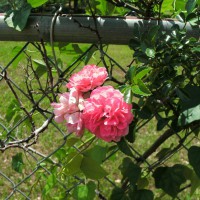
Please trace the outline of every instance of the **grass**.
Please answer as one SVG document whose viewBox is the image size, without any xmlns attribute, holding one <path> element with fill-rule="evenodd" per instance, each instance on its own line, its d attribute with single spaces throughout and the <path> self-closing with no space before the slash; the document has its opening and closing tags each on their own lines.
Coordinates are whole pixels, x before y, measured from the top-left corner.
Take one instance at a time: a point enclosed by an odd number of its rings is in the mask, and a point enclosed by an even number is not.
<svg viewBox="0 0 200 200">
<path fill-rule="evenodd" d="M 31 197 L 31 199 L 41 199 L 44 188 L 49 179 L 48 171 L 43 168 L 44 167 L 49 170 L 61 170 L 48 161 L 42 162 L 42 156 L 34 153 L 26 152 L 20 149 L 10 149 L 0 154 L 1 162 L 0 171 L 4 173 L 15 183 L 17 183 L 25 177 L 32 173 L 33 169 L 38 169 L 36 173 L 23 182 L 18 188 Z M 122 153 L 118 152 L 103 164 L 104 168 L 109 172 L 108 178 L 112 180 L 112 184 L 108 181 L 104 179 L 100 180 L 99 185 L 99 190 L 107 197 L 110 195 L 113 188 L 113 184 L 120 187 L 121 174 L 118 168 L 121 163 L 124 156 Z M 59 147 L 63 142 L 63 134 L 51 124 L 46 131 L 41 134 L 36 144 L 32 146 L 34 150 L 44 155 L 44 157 Z M 136 134 L 136 141 L 134 144 L 134 148 L 141 154 L 153 144 L 153 142 L 163 133 L 156 130 L 156 120 L 154 119 L 145 126 L 140 129 Z M 9 106 L 14 97 L 4 80 L 0 81 L 0 86 L 2 93 L 0 100 L 0 123 L 3 123 L 10 130 L 15 124 L 14 120 L 6 121 L 5 117 Z M 133 58 L 132 56 L 133 52 L 126 46 L 122 46 L 110 45 L 108 48 L 108 55 L 118 62 L 123 68 L 127 69 Z M 25 72 L 27 61 L 25 57 L 20 57 L 22 58 L 8 68 L 8 77 L 12 79 L 22 90 L 26 91 L 24 81 L 26 76 Z M 16 52 L 15 46 L 23 46 L 25 43 L 0 42 L 0 66 L 5 66 L 10 60 Z M 59 51 L 56 47 L 56 54 L 63 62 L 62 70 L 65 70 L 76 57 L 69 46 L 67 50 Z M 0 183 L 0 195 L 1 199 L 5 199 L 13 189 L 12 183 L 1 176 Z M 13 131 L 11 135 L 12 137 L 23 138 L 29 134 L 31 130 L 27 123 L 23 123 L 19 127 Z M 23 157 L 23 161 L 21 164 L 23 167 L 22 173 L 19 173 L 14 170 L 12 166 L 12 157 L 18 153 L 22 153 Z M 169 160 L 168 165 L 172 165 L 175 163 L 182 163 L 187 162 L 186 151 L 183 149 Z M 156 155 L 162 148 L 168 148 L 171 144 L 175 145 L 176 140 L 175 135 L 159 148 L 147 161 L 151 164 L 157 160 Z M 53 194 L 57 195 L 61 192 L 58 188 L 58 184 L 52 181 L 53 186 L 46 199 L 52 199 Z M 40 127 L 45 120 L 37 111 L 33 115 L 36 127 Z M 95 52 L 91 58 L 89 64 L 98 64 L 99 66 L 103 66 L 102 62 L 99 63 L 100 57 L 99 52 Z M 60 173 L 58 175 L 68 188 L 78 181 L 76 179 L 65 177 L 64 181 Z M 198 200 L 200 192 L 199 189 L 191 199 L 187 195 L 183 195 L 190 192 L 188 190 L 181 196 L 181 200 Z M 37 51 L 31 46 L 27 50 L 31 56 L 32 59 L 41 59 Z M 124 73 L 117 68 L 113 73 L 116 79 L 120 81 L 124 81 Z M 31 104 L 20 93 L 19 95 L 24 106 L 29 110 L 31 109 Z M 65 159 L 66 155 L 60 154 L 55 154 L 50 158 L 57 162 L 60 159 Z M 44 99 L 41 104 L 42 107 L 49 110 L 50 101 L 48 99 Z M 66 153 L 69 153 L 75 150 L 65 145 L 61 150 Z M 155 192 L 157 196 L 160 196 L 161 192 L 160 190 L 154 188 L 153 184 L 148 187 Z M 18 191 L 11 199 L 25 199 Z M 34 91 L 41 92 L 38 88 L 37 82 L 33 82 Z M 2 133 L 0 137 L 5 138 L 6 131 L 0 126 L 0 130 Z M 81 60 L 79 67 L 73 70 L 78 70 L 85 65 L 84 60 Z M 105 58 L 106 63 L 110 68 L 113 63 L 108 60 L 110 59 Z M 89 45 L 83 44 L 85 45 L 79 45 L 83 52 Z M 91 145 L 92 146 L 99 144 L 106 144 L 98 140 Z M 46 77 L 45 75 L 40 78 L 42 83 L 46 83 Z M 167 195 L 159 199 L 166 200 L 171 199 Z M 60 127 L 65 134 L 66 131 L 64 126 L 60 124 L 59 129 Z M 40 98 L 42 94 L 35 94 L 35 98 Z M 52 53 L 49 46 L 47 49 L 48 54 Z M 75 146 L 79 146 L 83 142 L 79 141 Z M 109 143 L 107 147 L 111 147 L 114 143 Z M 20 111 L 20 115 L 24 116 L 24 113 Z M 18 112 L 16 112 L 13 118 L 13 120 Z M 42 167 L 38 165 L 42 163 Z M 12 49 L 14 49 L 12 54 Z"/>
</svg>

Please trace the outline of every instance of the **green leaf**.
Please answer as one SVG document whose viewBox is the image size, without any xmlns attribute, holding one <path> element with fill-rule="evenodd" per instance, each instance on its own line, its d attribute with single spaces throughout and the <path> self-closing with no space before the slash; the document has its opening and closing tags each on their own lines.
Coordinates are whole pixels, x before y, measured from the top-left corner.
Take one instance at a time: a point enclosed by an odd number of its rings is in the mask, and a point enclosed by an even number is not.
<svg viewBox="0 0 200 200">
<path fill-rule="evenodd" d="M 44 187 L 43 191 L 43 195 L 46 196 L 53 188 L 56 184 L 57 180 L 56 181 L 56 176 L 54 174 L 50 174 L 47 179 L 46 181 L 46 185 Z"/>
<path fill-rule="evenodd" d="M 190 165 L 192 166 L 195 172 L 200 179 L 200 147 L 196 146 L 192 146 L 188 151 L 188 157 Z"/>
<path fill-rule="evenodd" d="M 45 62 L 43 60 L 33 59 L 32 59 L 34 64 L 38 67 L 37 68 L 35 71 L 36 75 L 37 73 L 38 78 L 39 78 L 45 74 L 46 72 L 47 74 L 47 68 Z"/>
<path fill-rule="evenodd" d="M 181 111 L 180 115 L 178 119 L 178 125 L 180 126 L 184 126 L 198 120 L 200 120 L 200 88 L 199 86 L 187 85 L 182 91 L 186 94 L 189 100 L 185 99 L 186 100 L 182 99 L 180 102 Z"/>
<path fill-rule="evenodd" d="M 108 149 L 107 147 L 104 147 L 97 145 L 95 146 L 90 149 L 85 151 L 84 154 L 87 157 L 89 157 L 95 161 L 99 164 L 102 164 L 103 160 L 106 158 L 106 154 Z"/>
<path fill-rule="evenodd" d="M 132 192 L 132 194 L 130 194 L 131 200 L 152 200 L 154 199 L 154 195 L 152 191 L 150 190 L 143 189 L 141 190 L 137 190 Z"/>
<path fill-rule="evenodd" d="M 70 138 L 68 138 L 66 143 L 68 147 L 72 147 L 73 145 L 79 141 L 80 141 L 80 138 L 74 137 Z"/>
<path fill-rule="evenodd" d="M 91 58 L 94 54 L 94 52 L 98 49 L 94 46 L 93 46 L 90 51 L 86 54 L 84 61 L 85 65 L 87 65 Z"/>
<path fill-rule="evenodd" d="M 86 185 L 80 185 L 76 187 L 73 193 L 74 200 L 75 199 L 86 200 L 87 199 L 88 189 Z"/>
<path fill-rule="evenodd" d="M 74 175 L 81 171 L 81 168 L 80 170 L 82 163 L 83 159 L 83 155 L 79 154 L 75 156 L 64 166 L 64 168 L 63 173 L 67 175 Z"/>
<path fill-rule="evenodd" d="M 151 58 L 154 58 L 155 56 L 155 50 L 150 48 L 147 48 L 145 51 L 146 55 Z"/>
<path fill-rule="evenodd" d="M 160 26 L 158 25 L 154 25 L 156 26 L 151 27 L 148 32 L 148 40 L 152 42 L 150 43 L 153 43 L 154 45 L 157 36 L 159 32 L 160 28 Z"/>
<path fill-rule="evenodd" d="M 1 0 L 0 5 L 0 7 L 2 7 L 10 4 L 9 3 L 7 0 Z"/>
<path fill-rule="evenodd" d="M 5 21 L 9 27 L 11 27 L 19 31 L 22 31 L 25 27 L 29 16 L 31 11 L 31 6 L 28 4 L 26 4 L 23 6 L 18 10 L 13 10 L 7 13 L 5 17 Z"/>
<path fill-rule="evenodd" d="M 42 60 L 36 59 L 32 59 L 32 60 L 35 64 L 40 65 L 46 66 L 45 62 Z"/>
<path fill-rule="evenodd" d="M 138 165 L 134 164 L 132 160 L 130 158 L 126 157 L 127 158 L 124 158 L 122 163 L 119 167 L 120 170 L 123 176 L 123 181 L 126 180 L 127 177 L 128 179 L 132 185 L 133 187 L 136 184 L 141 175 L 141 169 Z"/>
<path fill-rule="evenodd" d="M 96 186 L 94 182 L 90 181 L 87 183 L 88 193 L 88 200 L 91 200 L 95 198 L 96 194 L 95 190 L 96 188 Z"/>
<path fill-rule="evenodd" d="M 177 96 L 184 102 L 186 102 L 190 100 L 190 99 L 187 93 L 183 92 L 185 91 L 180 88 L 177 88 L 176 91 Z"/>
<path fill-rule="evenodd" d="M 124 101 L 129 104 L 133 103 L 132 102 L 132 91 L 131 86 L 127 86 L 124 90 L 123 93 L 124 97 Z"/>
<path fill-rule="evenodd" d="M 97 163 L 97 162 L 92 159 L 88 157 L 84 157 L 81 163 L 81 164 L 80 168 L 83 173 L 84 173 L 86 177 L 92 179 L 96 180 L 100 179 L 104 177 L 109 174 Z"/>
<path fill-rule="evenodd" d="M 133 120 L 131 124 L 129 126 L 129 131 L 127 135 L 125 137 L 128 142 L 133 143 L 135 140 L 135 136 L 136 132 L 137 124 L 136 120 Z"/>
<path fill-rule="evenodd" d="M 136 74 L 136 69 L 138 69 L 134 66 L 131 66 L 127 72 L 125 78 L 126 76 L 127 81 L 128 80 L 131 84 Z"/>
<path fill-rule="evenodd" d="M 174 0 L 164 0 L 162 4 L 161 12 L 165 13 L 168 12 L 172 11 L 173 9 L 173 5 L 172 7 Z"/>
<path fill-rule="evenodd" d="M 137 182 L 137 189 L 140 189 L 138 190 L 143 189 L 149 185 L 149 182 L 147 178 L 139 178 Z"/>
<path fill-rule="evenodd" d="M 139 112 L 138 110 L 138 114 L 139 118 L 146 119 L 147 119 L 151 118 L 153 114 L 151 110 L 150 110 L 148 106 L 145 105 Z"/>
<path fill-rule="evenodd" d="M 133 85 L 132 88 L 133 95 L 136 94 L 136 95 L 145 96 L 150 96 L 148 95 L 142 91 L 141 90 L 138 85 Z"/>
<path fill-rule="evenodd" d="M 157 127 L 157 131 L 160 131 L 169 123 L 170 119 L 166 118 L 162 118 L 158 119 Z"/>
<path fill-rule="evenodd" d="M 78 44 L 72 44 L 72 48 L 73 47 L 75 52 L 78 54 L 83 54 L 84 53 L 81 49 Z"/>
<path fill-rule="evenodd" d="M 190 13 L 186 18 L 186 21 L 190 23 L 191 26 L 196 26 L 199 20 L 198 16 L 194 13 Z"/>
<path fill-rule="evenodd" d="M 8 122 L 9 122 L 14 118 L 16 113 L 19 112 L 20 112 L 21 109 L 20 108 L 19 102 L 15 99 L 11 100 L 11 102 L 8 107 L 6 111 L 6 115 L 5 117 L 7 121 Z"/>
<path fill-rule="evenodd" d="M 190 108 L 181 113 L 178 119 L 178 125 L 180 126 L 184 126 L 193 122 L 196 121 L 200 120 L 200 104 L 192 108 Z"/>
<path fill-rule="evenodd" d="M 128 200 L 128 196 L 127 198 L 125 191 L 122 189 L 118 187 L 115 187 L 112 192 L 111 197 L 110 195 L 110 200 Z"/>
<path fill-rule="evenodd" d="M 33 8 L 39 7 L 40 6 L 46 3 L 48 0 L 27 0 L 27 1 L 32 7 Z"/>
<path fill-rule="evenodd" d="M 186 4 L 186 7 L 185 7 L 187 11 L 188 14 L 192 12 L 194 9 L 197 3 L 197 0 L 188 0 Z"/>
<path fill-rule="evenodd" d="M 162 189 L 168 194 L 173 197 L 176 197 L 180 190 L 180 185 L 187 181 L 186 180 L 185 175 L 184 177 L 185 166 L 177 164 L 172 167 L 160 167 L 155 170 L 153 174 L 153 176 L 155 180 L 155 184 L 156 188 L 160 188 Z"/>
<path fill-rule="evenodd" d="M 131 150 L 130 149 L 128 144 L 124 138 L 122 138 L 117 144 L 118 148 L 119 146 L 120 151 L 121 151 L 125 154 L 131 157 L 133 156 L 133 154 Z"/>
<path fill-rule="evenodd" d="M 173 6 L 174 4 L 174 9 L 177 11 L 184 11 L 185 9 L 185 5 L 186 7 L 187 0 L 174 0 Z"/>
<path fill-rule="evenodd" d="M 150 96 L 151 94 L 150 90 L 149 90 L 142 80 L 139 79 L 138 82 L 139 89 L 146 95 L 143 96 Z"/>
<path fill-rule="evenodd" d="M 16 59 L 12 62 L 12 65 L 15 69 L 17 67 L 19 63 L 24 57 L 24 56 L 23 52 L 19 54 Z M 23 48 L 20 46 L 15 46 L 12 50 L 10 54 L 11 57 L 15 57 L 21 50 Z"/>
<path fill-rule="evenodd" d="M 141 79 L 149 73 L 150 70 L 151 72 L 152 68 L 148 67 L 142 67 L 144 68 L 139 68 L 138 72 L 137 73 L 133 78 L 134 83 L 137 84 L 138 83 L 138 79 Z"/>
<path fill-rule="evenodd" d="M 101 15 L 105 16 L 110 15 L 114 12 L 115 8 L 115 5 L 112 4 L 104 0 L 93 0 L 92 2 L 91 0 L 91 5 L 93 10 L 100 15 Z M 86 10 L 90 13 L 88 14 L 92 14 L 90 12 L 90 9 L 88 9 Z"/>
<path fill-rule="evenodd" d="M 90 200 L 94 199 L 95 195 L 97 194 L 95 194 L 96 184 L 95 186 L 94 182 L 90 181 L 91 182 L 87 182 L 89 183 L 85 185 L 80 185 L 75 188 L 72 195 L 74 199 L 83 200 Z"/>
<path fill-rule="evenodd" d="M 12 170 L 13 168 L 16 172 L 21 173 L 22 173 L 22 172 L 24 165 L 23 158 L 22 157 L 22 153 L 18 153 L 14 156 L 12 156 Z"/>
<path fill-rule="evenodd" d="M 64 148 L 60 148 L 59 150 L 54 153 L 54 157 L 55 155 L 57 157 L 59 161 L 61 161 L 65 158 L 67 154 L 66 155 L 66 150 Z"/>
<path fill-rule="evenodd" d="M 193 173 L 190 179 L 191 181 L 191 186 L 190 195 L 193 195 L 196 190 L 196 189 L 200 187 L 200 178 L 198 176 L 197 177 L 195 173 Z"/>
</svg>

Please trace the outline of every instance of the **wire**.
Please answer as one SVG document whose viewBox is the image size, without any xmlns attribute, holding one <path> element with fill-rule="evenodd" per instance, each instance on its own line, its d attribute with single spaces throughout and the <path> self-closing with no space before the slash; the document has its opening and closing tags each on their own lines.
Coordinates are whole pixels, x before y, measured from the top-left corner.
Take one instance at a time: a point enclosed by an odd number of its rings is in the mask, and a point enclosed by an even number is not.
<svg viewBox="0 0 200 200">
<path fill-rule="evenodd" d="M 54 59 L 55 63 L 55 67 L 57 71 L 58 75 L 60 75 L 60 70 L 58 66 L 56 55 L 54 47 L 54 33 L 55 23 L 58 16 L 62 11 L 63 8 L 61 4 L 60 5 L 59 9 L 55 12 L 55 13 L 52 19 L 50 29 L 50 42 L 51 46 Z"/>
</svg>

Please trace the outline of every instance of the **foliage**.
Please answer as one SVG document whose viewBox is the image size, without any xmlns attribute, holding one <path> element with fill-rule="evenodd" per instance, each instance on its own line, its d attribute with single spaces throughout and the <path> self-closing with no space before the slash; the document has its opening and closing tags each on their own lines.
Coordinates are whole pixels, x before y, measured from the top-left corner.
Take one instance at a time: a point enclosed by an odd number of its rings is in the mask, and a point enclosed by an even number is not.
<svg viewBox="0 0 200 200">
<path fill-rule="evenodd" d="M 15 89 L 6 73 L 2 73 L 1 78 L 4 79 L 14 96 L 5 112 L 5 123 L 10 125 L 28 127 L 26 131 L 20 130 L 21 135 L 14 136 L 5 128 L 6 133 L 0 136 L 0 145 L 1 151 L 16 147 L 21 148 L 26 152 L 33 144 L 37 143 L 40 133 L 46 130 L 50 132 L 49 124 L 58 132 L 64 133 L 61 126 L 52 122 L 53 116 L 49 104 L 56 100 L 58 95 L 63 89 L 63 83 L 68 82 L 68 78 L 76 69 L 77 61 L 83 65 L 88 63 L 100 51 L 101 64 L 107 68 L 109 75 L 107 85 L 111 83 L 123 93 L 125 102 L 132 104 L 134 116 L 134 121 L 129 125 L 129 134 L 118 142 L 107 143 L 92 137 L 86 130 L 82 138 L 76 138 L 69 134 L 63 136 L 61 144 L 53 153 L 39 161 L 35 169 L 36 183 L 43 184 L 42 195 L 43 199 L 64 199 L 68 198 L 83 199 L 107 198 L 115 200 L 120 199 L 149 200 L 167 195 L 167 198 L 180 199 L 185 191 L 190 188 L 189 198 L 190 199 L 200 185 L 200 148 L 197 144 L 200 124 L 200 46 L 199 39 L 187 36 L 186 23 L 195 28 L 200 25 L 199 17 L 200 1 L 194 0 L 158 0 L 154 1 L 145 0 L 120 1 L 116 0 L 95 0 L 86 2 L 86 13 L 94 16 L 115 15 L 121 16 L 125 14 L 133 15 L 142 18 L 153 18 L 176 17 L 184 26 L 173 25 L 170 31 L 161 31 L 161 25 L 157 25 L 144 29 L 142 23 L 135 24 L 133 37 L 129 45 L 133 52 L 133 60 L 128 67 L 122 67 L 107 55 L 106 46 L 100 43 L 89 47 L 89 45 L 81 46 L 77 44 L 54 44 L 57 53 L 71 56 L 67 64 L 51 55 L 51 47 L 47 44 L 42 43 L 33 44 L 41 56 L 40 60 L 26 50 L 24 56 L 27 60 L 25 86 L 24 90 L 17 89 L 27 98 L 31 105 L 26 105 Z M 30 13 L 46 6 L 53 2 L 44 0 L 39 2 L 34 0 L 22 1 L 14 0 L 9 2 L 1 2 L 1 8 L 8 6 L 5 20 L 8 25 L 19 31 L 23 31 Z M 146 141 L 144 146 L 140 146 L 139 139 L 145 137 L 143 129 L 148 122 L 153 122 L 159 133 L 151 145 Z M 23 153 L 16 153 L 12 158 L 12 168 L 21 175 L 26 166 Z M 121 180 L 117 184 L 109 179 L 116 167 L 117 172 L 114 176 Z M 184 161 L 174 159 L 178 154 L 184 157 Z M 40 113 L 45 121 L 41 126 L 41 119 L 36 119 Z M 111 186 L 106 190 L 104 184 L 111 181 Z M 13 65 L 14 69 L 23 58 L 18 59 Z M 119 71 L 123 73 L 123 77 L 117 77 Z M 113 65 L 119 70 L 114 74 Z M 17 53 L 19 49 L 15 48 L 12 52 Z M 168 138 L 174 141 L 167 143 Z M 117 156 L 117 167 L 114 160 Z M 60 142 L 54 137 L 55 143 Z M 54 5 L 58 6 L 57 2 L 53 1 Z M 67 1 L 61 1 L 64 5 Z"/>
</svg>

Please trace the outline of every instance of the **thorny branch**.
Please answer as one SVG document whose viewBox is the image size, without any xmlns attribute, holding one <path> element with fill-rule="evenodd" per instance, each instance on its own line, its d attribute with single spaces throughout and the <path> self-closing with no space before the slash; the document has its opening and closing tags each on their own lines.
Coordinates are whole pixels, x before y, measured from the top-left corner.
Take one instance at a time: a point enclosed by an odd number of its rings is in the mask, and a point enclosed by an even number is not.
<svg viewBox="0 0 200 200">
<path fill-rule="evenodd" d="M 44 122 L 41 127 L 38 128 L 33 131 L 30 136 L 24 139 L 18 140 L 11 142 L 6 143 L 8 144 L 3 143 L 2 139 L 1 141 L 2 145 L 1 143 L 0 151 L 4 152 L 5 150 L 10 148 L 17 147 L 21 148 L 25 150 L 26 148 L 31 146 L 37 142 L 38 138 L 40 133 L 44 132 L 48 127 L 49 123 L 52 121 L 53 117 L 53 114 L 49 119 Z M 28 142 L 32 139 L 35 139 L 30 143 Z"/>
</svg>

